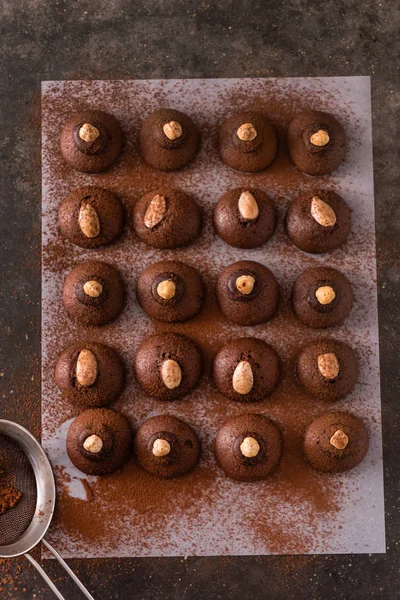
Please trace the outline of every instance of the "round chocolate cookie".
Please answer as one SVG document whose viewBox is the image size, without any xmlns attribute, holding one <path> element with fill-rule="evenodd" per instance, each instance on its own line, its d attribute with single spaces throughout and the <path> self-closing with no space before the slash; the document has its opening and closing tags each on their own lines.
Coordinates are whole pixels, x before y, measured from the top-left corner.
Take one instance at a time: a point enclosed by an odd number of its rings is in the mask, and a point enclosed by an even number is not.
<svg viewBox="0 0 400 600">
<path fill-rule="evenodd" d="M 348 344 L 329 338 L 315 341 L 304 347 L 298 357 L 296 365 L 297 378 L 307 393 L 314 397 L 327 401 L 336 401 L 345 397 L 352 391 L 357 381 L 359 372 L 357 355 Z"/>
<path fill-rule="evenodd" d="M 245 249 L 258 247 L 265 243 L 273 235 L 277 221 L 277 214 L 272 200 L 261 190 L 253 188 L 236 188 L 225 193 L 215 207 L 213 219 L 215 229 L 219 236 L 227 243 L 232 246 Z"/>
<path fill-rule="evenodd" d="M 114 401 L 122 391 L 124 384 L 124 368 L 121 358 L 115 350 L 107 346 L 91 342 L 73 343 L 63 351 L 57 361 L 55 369 L 55 382 L 65 397 L 75 406 L 86 408 L 103 406 Z"/>
<path fill-rule="evenodd" d="M 332 412 L 323 415 L 309 425 L 304 436 L 304 451 L 305 457 L 312 467 L 320 471 L 332 473 L 340 473 L 351 469 L 361 463 L 367 453 L 369 444 L 369 436 L 366 428 L 360 419 L 347 412 Z"/>
<path fill-rule="evenodd" d="M 183 335 L 174 333 L 163 333 L 148 337 L 142 343 L 137 352 L 134 365 L 136 377 L 139 384 L 147 394 L 160 400 L 174 400 L 187 394 L 196 387 L 201 376 L 202 370 L 202 358 L 198 346 L 190 339 Z"/>
<path fill-rule="evenodd" d="M 123 144 L 123 135 L 120 125 L 113 115 L 97 110 L 84 110 L 75 114 L 67 121 L 62 130 L 60 138 L 60 146 L 63 157 L 74 169 L 86 173 L 97 173 L 108 169 L 116 160 L 121 152 Z"/>
<path fill-rule="evenodd" d="M 107 408 L 94 408 L 81 413 L 71 424 L 67 434 L 66 447 L 69 458 L 76 468 L 89 475 L 105 475 L 113 472 L 122 466 L 128 459 L 131 453 L 132 445 L 132 431 L 128 420 L 121 414 Z"/>
<path fill-rule="evenodd" d="M 232 400 L 242 402 L 253 402 L 262 400 L 271 394 L 279 378 L 279 359 L 277 354 L 271 346 L 262 340 L 254 338 L 238 338 L 227 343 L 218 351 L 213 364 L 213 377 L 218 390 L 225 396 Z"/>
<path fill-rule="evenodd" d="M 351 227 L 351 210 L 343 198 L 334 192 L 327 190 L 317 190 L 313 192 L 303 191 L 298 196 L 290 205 L 286 214 L 285 225 L 288 236 L 295 245 L 306 253 L 322 253 L 329 252 L 341 246 L 346 242 Z"/>
<path fill-rule="evenodd" d="M 163 188 L 147 193 L 135 204 L 133 212 L 133 221 L 136 232 L 142 241 L 156 248 L 169 249 L 189 245 L 200 235 L 202 220 L 200 207 L 193 198 L 181 190 L 170 188 Z"/>
<path fill-rule="evenodd" d="M 219 132 L 219 149 L 222 161 L 235 170 L 245 172 L 255 172 L 263 170 L 271 164 L 276 156 L 278 148 L 278 142 L 276 133 L 273 126 L 263 114 L 255 112 L 242 112 L 229 117 L 222 125 Z"/>
<path fill-rule="evenodd" d="M 142 156 L 147 163 L 156 169 L 163 171 L 173 171 L 184 167 L 194 158 L 198 151 L 200 143 L 200 135 L 196 126 L 190 117 L 180 111 L 169 109 L 160 109 L 149 114 L 142 124 L 139 135 L 139 139 Z"/>
<path fill-rule="evenodd" d="M 346 137 L 343 127 L 333 115 L 325 112 L 309 110 L 299 114 L 289 123 L 287 140 L 289 152 L 294 163 L 301 171 L 311 175 L 325 175 L 337 168 L 343 162 L 346 152 Z"/>
<path fill-rule="evenodd" d="M 292 304 L 294 312 L 301 321 L 312 328 L 322 328 L 331 327 L 342 324 L 348 316 L 351 310 L 353 302 L 353 294 L 350 282 L 343 274 L 335 269 L 327 267 L 312 267 L 307 269 L 297 278 L 292 291 Z"/>
<path fill-rule="evenodd" d="M 63 291 L 63 302 L 67 311 L 72 318 L 84 326 L 94 326 L 103 325 L 115 319 L 123 308 L 125 294 L 123 281 L 118 271 L 110 265 L 101 261 L 87 260 L 75 266 L 65 279 Z"/>
<path fill-rule="evenodd" d="M 73 243 L 84 248 L 97 248 L 110 244 L 120 236 L 124 223 L 124 212 L 120 200 L 110 191 L 94 186 L 85 186 L 70 192 L 62 201 L 59 207 L 59 225 L 62 234 Z"/>
<path fill-rule="evenodd" d="M 273 316 L 277 308 L 279 297 L 279 288 L 276 278 L 268 268 L 254 261 L 240 261 L 230 265 L 223 270 L 218 279 L 216 291 L 220 309 L 229 320 L 240 325 L 254 325 L 265 322 Z"/>
<path fill-rule="evenodd" d="M 229 419 L 219 430 L 216 439 L 215 453 L 218 462 L 227 476 L 235 480 L 252 482 L 263 479 L 275 470 L 280 460 L 282 449 L 282 438 L 279 428 L 268 418 L 259 414 L 246 413 Z"/>
<path fill-rule="evenodd" d="M 161 261 L 146 268 L 138 277 L 136 292 L 138 301 L 143 310 L 150 316 L 161 321 L 174 322 L 180 322 L 188 320 L 196 316 L 200 311 L 203 305 L 204 291 L 202 280 L 197 270 L 185 263 L 177 261 Z"/>
<path fill-rule="evenodd" d="M 194 468 L 200 458 L 200 443 L 196 433 L 188 424 L 176 417 L 169 415 L 161 415 L 150 418 L 141 425 L 137 432 L 134 443 L 136 458 L 141 467 L 149 473 L 163 479 L 172 478 L 186 474 Z"/>
</svg>

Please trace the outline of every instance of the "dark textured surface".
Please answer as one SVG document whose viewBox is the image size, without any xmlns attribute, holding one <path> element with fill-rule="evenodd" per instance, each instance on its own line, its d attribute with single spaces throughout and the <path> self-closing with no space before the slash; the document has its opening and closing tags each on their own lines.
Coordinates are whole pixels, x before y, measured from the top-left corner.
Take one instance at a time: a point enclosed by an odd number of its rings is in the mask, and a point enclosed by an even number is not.
<svg viewBox="0 0 400 600">
<path fill-rule="evenodd" d="M 387 554 L 370 556 L 151 559 L 114 561 L 69 561 L 98 599 L 238 599 L 258 597 L 283 600 L 398 598 L 399 480 L 398 442 L 400 373 L 397 361 L 400 318 L 400 224 L 398 204 L 399 179 L 398 175 L 399 97 L 399 37 L 400 9 L 397 1 L 356 0 L 294 0 L 284 3 L 261 0 L 250 2 L 159 1 L 155 2 L 113 0 L 44 2 L 40 0 L 2 0 L 0 5 L 1 156 L 1 215 L 0 342 L 1 348 L 0 381 L 1 394 L 0 417 L 14 419 L 39 434 L 40 402 L 39 362 L 40 358 L 40 80 L 89 78 L 103 79 L 134 78 L 372 75 L 372 83 L 382 379 L 386 508 Z M 52 599 L 52 594 L 43 586 L 40 577 L 23 560 L 0 562 L 0 597 Z M 68 599 L 78 598 L 74 587 L 64 578 L 59 567 L 47 561 L 45 565 Z"/>
</svg>

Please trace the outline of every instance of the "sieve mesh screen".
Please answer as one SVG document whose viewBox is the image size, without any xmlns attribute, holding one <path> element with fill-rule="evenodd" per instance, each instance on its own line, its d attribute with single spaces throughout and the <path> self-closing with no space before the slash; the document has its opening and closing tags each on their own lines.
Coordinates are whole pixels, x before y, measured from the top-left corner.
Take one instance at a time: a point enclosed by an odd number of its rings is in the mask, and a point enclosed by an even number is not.
<svg viewBox="0 0 400 600">
<path fill-rule="evenodd" d="M 16 442 L 7 436 L 0 435 L 0 470 L 5 471 L 0 476 L 0 486 L 4 486 L 12 485 L 22 492 L 22 497 L 16 506 L 7 510 L 4 514 L 0 514 L 0 546 L 8 545 L 14 542 L 22 535 L 29 525 L 33 518 L 35 512 L 37 496 L 36 481 L 34 473 L 29 460 Z"/>
</svg>

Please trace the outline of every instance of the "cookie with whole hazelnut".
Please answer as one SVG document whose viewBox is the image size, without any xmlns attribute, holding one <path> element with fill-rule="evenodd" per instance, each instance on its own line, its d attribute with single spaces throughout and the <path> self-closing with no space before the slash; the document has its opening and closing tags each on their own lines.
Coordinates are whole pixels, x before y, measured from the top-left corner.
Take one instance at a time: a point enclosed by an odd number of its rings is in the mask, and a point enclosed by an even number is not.
<svg viewBox="0 0 400 600">
<path fill-rule="evenodd" d="M 142 309 L 150 316 L 158 320 L 170 322 L 182 322 L 193 318 L 199 313 L 203 305 L 204 295 L 203 283 L 200 275 L 196 269 L 185 263 L 178 261 L 161 261 L 146 268 L 139 276 L 136 289 L 137 299 Z"/>
<path fill-rule="evenodd" d="M 277 217 L 276 210 L 273 202 L 269 196 L 259 189 L 242 187 L 230 190 L 223 195 L 215 207 L 213 217 L 214 227 L 218 235 L 229 245 L 240 248 L 254 248 L 260 246 L 270 239 L 276 229 Z"/>
<path fill-rule="evenodd" d="M 271 419 L 259 414 L 247 413 L 229 419 L 219 430 L 216 438 L 215 453 L 219 464 L 227 476 L 235 480 L 251 482 L 264 479 L 274 471 L 279 463 L 282 451 L 282 437 L 279 429 Z"/>
<path fill-rule="evenodd" d="M 303 450 L 306 459 L 312 467 L 320 471 L 331 473 L 340 473 L 352 469 L 362 462 L 367 453 L 369 445 L 369 437 L 367 429 L 361 420 L 348 412 L 332 412 L 323 415 L 310 424 L 305 432 Z"/>
<path fill-rule="evenodd" d="M 240 325 L 254 325 L 268 321 L 276 313 L 279 297 L 279 288 L 276 278 L 268 268 L 254 261 L 239 261 L 228 266 L 222 271 L 218 278 L 216 291 L 219 305 L 222 312 L 231 321 Z"/>
<path fill-rule="evenodd" d="M 137 352 L 134 365 L 136 377 L 139 384 L 147 394 L 160 400 L 171 401 L 186 395 L 196 387 L 202 373 L 202 360 L 201 353 L 197 345 L 190 339 L 183 335 L 169 332 L 150 336 L 142 342 Z"/>
<path fill-rule="evenodd" d="M 124 224 L 124 211 L 120 201 L 111 191 L 93 186 L 85 186 L 72 191 L 63 199 L 59 207 L 59 224 L 62 235 L 75 244 L 84 248 L 98 248 L 114 242 L 121 234 Z"/>
<path fill-rule="evenodd" d="M 256 112 L 240 112 L 226 119 L 221 126 L 219 133 L 219 149 L 222 161 L 235 170 L 245 172 L 255 172 L 263 170 L 269 166 L 274 160 L 276 156 L 278 148 L 278 142 L 276 132 L 273 126 L 263 114 Z"/>
<path fill-rule="evenodd" d="M 124 384 L 124 367 L 120 356 L 114 349 L 99 343 L 89 342 L 79 342 L 69 346 L 62 352 L 57 361 L 55 369 L 55 382 L 65 398 L 75 406 L 82 408 L 98 407 L 106 405 L 114 401 L 122 391 Z"/>
<path fill-rule="evenodd" d="M 307 345 L 302 349 L 297 359 L 296 370 L 298 381 L 307 393 L 312 396 L 330 402 L 345 398 L 353 389 L 357 381 L 359 372 L 357 354 L 348 344 L 332 339 L 327 338 L 318 340 Z"/>
<path fill-rule="evenodd" d="M 341 124 L 333 115 L 322 111 L 310 110 L 299 114 L 289 123 L 287 138 L 289 152 L 294 163 L 301 171 L 311 175 L 325 175 L 336 169 L 344 160 L 346 152 L 346 138 L 344 130 Z"/>
<path fill-rule="evenodd" d="M 127 462 L 132 450 L 132 430 L 128 421 L 121 413 L 105 408 L 93 408 L 82 413 L 72 421 L 67 434 L 66 447 L 69 458 L 76 468 L 89 475 L 104 475 L 114 472 Z"/>
<path fill-rule="evenodd" d="M 242 402 L 253 402 L 262 400 L 271 394 L 279 378 L 279 359 L 277 354 L 271 346 L 262 340 L 254 338 L 239 338 L 230 341 L 220 348 L 214 360 L 213 367 L 213 379 L 219 391 L 225 396 L 232 400 Z"/>
<path fill-rule="evenodd" d="M 125 296 L 124 285 L 121 276 L 117 270 L 107 263 L 101 261 L 87 260 L 75 266 L 65 279 L 63 290 L 63 303 L 71 318 L 85 326 L 93 326 L 104 325 L 117 317 L 123 308 Z"/>
<path fill-rule="evenodd" d="M 170 188 L 162 188 L 147 193 L 138 200 L 133 209 L 133 222 L 135 230 L 141 240 L 153 247 L 164 249 L 170 249 L 189 245 L 200 235 L 202 220 L 200 207 L 192 197 L 181 190 Z"/>
<path fill-rule="evenodd" d="M 292 292 L 292 307 L 297 317 L 308 326 L 315 328 L 325 328 L 343 324 L 351 310 L 353 302 L 353 294 L 350 282 L 340 271 L 327 267 L 312 267 L 305 270 L 296 280 Z"/>
<path fill-rule="evenodd" d="M 166 171 L 173 171 L 183 167 L 193 160 L 198 151 L 200 144 L 200 134 L 195 124 L 191 118 L 180 111 L 169 109 L 161 109 L 153 112 L 144 120 L 140 129 L 139 138 L 141 152 L 145 161 L 157 170 Z"/>
<path fill-rule="evenodd" d="M 304 252 L 313 253 L 323 253 L 332 251 L 346 243 L 351 224 L 351 210 L 343 198 L 334 192 L 327 190 L 317 190 L 313 192 L 302 191 L 290 205 L 287 211 L 285 221 L 286 232 L 293 243 Z"/>
<path fill-rule="evenodd" d="M 78 171 L 86 173 L 99 173 L 109 168 L 120 155 L 123 144 L 123 134 L 120 126 L 114 115 L 98 110 L 83 110 L 74 114 L 66 123 L 61 131 L 60 142 L 61 152 L 65 161 Z"/>
<path fill-rule="evenodd" d="M 136 434 L 134 444 L 136 458 L 141 467 L 149 473 L 159 478 L 166 479 L 181 476 L 191 471 L 197 465 L 200 455 L 200 444 L 197 434 L 187 423 L 172 415 L 152 416 L 140 426 Z"/>
</svg>

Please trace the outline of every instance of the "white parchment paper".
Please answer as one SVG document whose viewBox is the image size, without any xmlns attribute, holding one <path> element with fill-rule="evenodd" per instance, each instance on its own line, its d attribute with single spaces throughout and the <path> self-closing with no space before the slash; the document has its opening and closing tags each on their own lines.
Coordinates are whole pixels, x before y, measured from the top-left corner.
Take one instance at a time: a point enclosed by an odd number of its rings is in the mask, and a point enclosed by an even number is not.
<svg viewBox="0 0 400 600">
<path fill-rule="evenodd" d="M 127 415 L 135 427 L 154 414 L 169 412 L 193 423 L 203 442 L 202 466 L 215 473 L 211 498 L 199 495 L 190 510 L 177 500 L 165 513 L 162 536 L 154 515 L 137 512 L 123 495 L 124 513 L 117 524 L 110 514 L 111 543 L 89 544 L 77 529 L 63 527 L 63 519 L 57 519 L 50 529 L 49 538 L 66 557 L 147 556 L 293 553 L 362 553 L 385 552 L 383 485 L 376 279 L 370 84 L 368 77 L 256 79 L 42 82 L 42 185 L 42 234 L 43 256 L 42 291 L 42 427 L 43 443 L 56 472 L 59 493 L 85 500 L 84 476 L 71 466 L 65 451 L 65 434 L 75 413 L 60 396 L 52 375 L 56 358 L 65 346 L 82 337 L 79 328 L 70 322 L 61 304 L 63 279 L 74 264 L 91 256 L 113 263 L 121 270 L 129 291 L 128 307 L 112 326 L 97 330 L 91 337 L 120 348 L 128 368 L 127 388 L 114 407 Z M 166 257 L 182 258 L 195 266 L 198 256 L 209 256 L 209 271 L 216 276 L 228 263 L 247 258 L 267 265 L 276 275 L 286 299 L 296 277 L 309 265 L 320 263 L 339 268 L 349 277 L 354 289 L 356 303 L 345 325 L 325 333 L 349 342 L 357 350 L 360 360 L 360 380 L 350 397 L 326 409 L 350 410 L 364 419 L 371 434 L 370 450 L 364 462 L 351 472 L 331 479 L 332 493 L 336 495 L 336 509 L 332 513 L 317 509 L 307 500 L 288 495 L 284 500 L 275 498 L 274 479 L 258 487 L 229 481 L 216 466 L 212 447 L 219 424 L 213 418 L 213 403 L 223 402 L 210 381 L 205 380 L 189 398 L 167 407 L 145 397 L 132 377 L 132 363 L 139 342 L 152 331 L 150 321 L 138 307 L 134 293 L 135 280 L 144 266 Z M 347 245 L 329 256 L 309 257 L 290 245 L 283 231 L 282 216 L 295 190 L 287 190 L 285 176 L 275 176 L 273 168 L 258 176 L 234 173 L 220 161 L 215 149 L 215 131 L 218 123 L 232 111 L 250 107 L 264 97 L 268 114 L 269 99 L 331 111 L 339 117 L 348 135 L 349 151 L 345 163 L 328 178 L 299 177 L 299 187 L 330 186 L 343 195 L 353 210 L 353 230 Z M 200 155 L 190 167 L 161 179 L 155 172 L 154 183 L 167 180 L 193 194 L 206 211 L 205 229 L 200 240 L 185 250 L 164 253 L 139 244 L 131 230 L 116 244 L 104 250 L 85 251 L 61 239 L 57 225 L 58 203 L 70 190 L 85 184 L 98 184 L 120 193 L 127 207 L 138 197 L 135 175 L 139 161 L 134 146 L 138 126 L 148 112 L 162 106 L 175 107 L 191 115 L 210 135 L 204 135 Z M 80 106 L 99 108 L 113 112 L 128 134 L 126 155 L 111 171 L 95 177 L 59 168 L 58 134 L 66 117 Z M 268 245 L 248 252 L 230 248 L 214 235 L 209 211 L 224 191 L 246 182 L 265 188 L 275 200 L 281 217 L 277 232 Z M 264 326 L 241 328 L 222 321 L 220 329 L 212 334 L 223 342 L 235 336 L 253 335 L 269 340 L 281 355 L 296 343 L 297 324 L 290 321 L 285 337 L 273 321 Z M 287 405 L 282 388 L 279 397 L 253 408 L 276 419 L 290 436 L 290 425 L 285 423 L 285 415 L 296 408 Z M 309 415 L 298 415 L 308 423 L 324 412 L 322 405 L 309 402 Z M 248 408 L 226 401 L 226 418 L 244 412 Z M 259 535 L 253 521 L 261 512 L 260 523 L 269 528 L 271 535 Z M 321 488 L 329 488 L 329 476 L 321 476 Z M 132 173 L 132 190 L 126 187 L 127 170 Z M 287 160 L 287 174 L 295 168 Z M 252 515 L 252 525 L 242 515 Z M 87 477 L 90 484 L 96 485 L 95 478 Z M 308 330 L 308 340 L 317 334 Z M 277 543 L 275 530 L 282 532 Z M 305 547 L 298 541 L 307 538 Z"/>
</svg>

